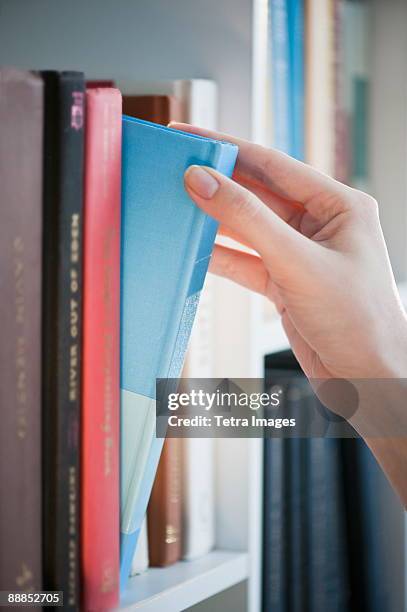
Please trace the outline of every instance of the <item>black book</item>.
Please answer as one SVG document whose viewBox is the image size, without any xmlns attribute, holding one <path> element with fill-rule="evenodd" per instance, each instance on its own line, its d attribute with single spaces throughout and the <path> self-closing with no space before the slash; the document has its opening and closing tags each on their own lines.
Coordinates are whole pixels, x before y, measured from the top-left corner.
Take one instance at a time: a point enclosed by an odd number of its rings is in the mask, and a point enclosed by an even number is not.
<svg viewBox="0 0 407 612">
<path fill-rule="evenodd" d="M 310 610 L 317 612 L 325 612 L 325 610 L 349 610 L 350 596 L 348 542 L 345 517 L 345 496 L 342 460 L 340 450 L 341 440 L 333 438 L 315 438 L 308 441 L 308 459 L 307 463 L 309 495 L 307 516 L 309 549 L 308 549 L 310 580 L 309 579 Z"/>
<path fill-rule="evenodd" d="M 347 562 L 347 535 L 344 506 L 345 498 L 340 440 L 325 437 L 325 426 L 323 418 L 314 433 L 319 437 L 309 438 L 293 437 L 282 439 L 269 439 L 265 441 L 264 490 L 263 610 L 302 612 L 308 610 L 319 612 L 348 609 L 349 597 L 349 570 Z M 282 416 L 296 419 L 298 432 L 307 432 L 307 426 L 323 409 L 292 353 L 287 351 L 268 356 L 266 360 L 266 389 L 278 384 L 283 390 Z"/>
<path fill-rule="evenodd" d="M 288 561 L 288 553 L 287 549 L 288 537 L 287 490 L 286 467 L 286 446 L 287 440 L 275 438 L 265 440 L 264 449 L 264 486 L 263 525 L 263 569 L 262 592 L 262 608 L 263 612 L 271 610 L 275 612 L 286 612 L 288 603 L 288 593 L 287 589 L 288 579 L 287 565 Z"/>
<path fill-rule="evenodd" d="M 289 553 L 288 549 L 289 537 L 289 526 L 288 503 L 289 499 L 288 464 L 288 440 L 277 437 L 275 438 L 266 438 L 264 442 L 264 466 L 263 475 L 264 481 L 263 518 L 263 555 L 262 606 L 263 611 L 285 612 L 288 608 L 289 596 L 287 585 L 289 581 Z M 265 387 L 268 392 L 272 392 L 271 387 L 281 381 L 276 379 L 274 369 L 271 369 L 266 358 L 266 366 Z M 265 408 L 265 417 L 273 417 L 272 410 Z"/>
<path fill-rule="evenodd" d="M 64 592 L 64 609 L 78 609 L 80 602 L 80 555 L 79 546 L 80 524 L 80 482 L 79 441 L 81 394 L 80 375 L 81 371 L 82 251 L 84 138 L 85 87 L 83 73 L 46 71 L 42 73 L 45 86 L 44 186 L 43 295 L 43 559 L 44 589 Z"/>
<path fill-rule="evenodd" d="M 291 588 L 288 589 L 288 609 L 292 612 L 303 612 L 307 609 L 306 604 L 309 598 L 309 584 L 307 571 L 309 542 L 306 521 L 306 514 L 305 510 L 309 484 L 306 464 L 308 440 L 300 437 L 295 437 L 285 440 L 286 448 L 286 459 L 288 499 L 287 506 L 289 528 L 288 533 L 288 544 L 289 556 L 288 563 Z M 307 405 L 313 398 L 308 382 L 301 372 L 283 371 L 287 375 L 288 383 L 287 407 L 291 418 L 295 418 L 300 431 L 305 429 L 307 414 Z"/>
</svg>

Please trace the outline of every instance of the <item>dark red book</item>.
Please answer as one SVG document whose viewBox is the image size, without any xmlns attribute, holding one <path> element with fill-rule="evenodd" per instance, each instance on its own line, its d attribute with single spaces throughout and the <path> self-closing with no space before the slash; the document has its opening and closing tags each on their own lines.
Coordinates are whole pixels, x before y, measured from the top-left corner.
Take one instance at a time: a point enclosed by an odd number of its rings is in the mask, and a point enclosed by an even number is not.
<svg viewBox="0 0 407 612">
<path fill-rule="evenodd" d="M 115 84 L 113 80 L 88 80 L 90 81 L 86 81 L 86 87 L 87 89 L 106 88 L 114 88 Z"/>
<path fill-rule="evenodd" d="M 119 385 L 119 306 L 120 284 L 120 226 L 121 132 L 122 103 L 120 91 L 110 88 L 89 89 L 86 94 L 86 144 L 85 167 L 83 323 L 82 418 L 82 542 L 83 609 L 88 610 L 112 610 L 118 605 L 119 561 L 119 417 L 120 406 Z"/>
<path fill-rule="evenodd" d="M 32 591 L 42 589 L 41 546 L 41 351 L 42 203 L 43 85 L 39 77 L 30 72 L 6 68 L 0 70 L 0 183 L 1 187 L 0 228 L 0 318 L 3 330 L 0 346 L 0 400 L 1 414 L 0 437 L 0 591 Z"/>
</svg>

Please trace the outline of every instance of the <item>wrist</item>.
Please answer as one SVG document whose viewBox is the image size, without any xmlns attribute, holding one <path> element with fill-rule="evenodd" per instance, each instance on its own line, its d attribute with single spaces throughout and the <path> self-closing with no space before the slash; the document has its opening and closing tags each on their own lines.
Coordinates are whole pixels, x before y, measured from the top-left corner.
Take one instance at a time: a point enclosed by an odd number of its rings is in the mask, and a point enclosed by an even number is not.
<svg viewBox="0 0 407 612">
<path fill-rule="evenodd" d="M 378 355 L 376 367 L 377 372 L 368 375 L 369 378 L 407 378 L 407 317 L 403 311 L 397 318 L 389 318 L 388 326 L 385 327 L 383 334 L 385 337 L 381 345 L 383 347 Z"/>
</svg>

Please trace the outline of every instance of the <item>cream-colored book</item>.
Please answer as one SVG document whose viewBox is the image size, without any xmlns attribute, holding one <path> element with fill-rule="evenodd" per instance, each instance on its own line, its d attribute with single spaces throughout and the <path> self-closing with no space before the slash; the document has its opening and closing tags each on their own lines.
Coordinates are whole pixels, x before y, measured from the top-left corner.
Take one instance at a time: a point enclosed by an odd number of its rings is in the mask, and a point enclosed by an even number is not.
<svg viewBox="0 0 407 612">
<path fill-rule="evenodd" d="M 306 52 L 305 93 L 305 133 L 306 161 L 321 171 L 330 175 L 334 175 L 335 149 L 335 107 L 334 38 L 334 0 L 306 0 L 305 8 L 306 22 Z"/>
</svg>

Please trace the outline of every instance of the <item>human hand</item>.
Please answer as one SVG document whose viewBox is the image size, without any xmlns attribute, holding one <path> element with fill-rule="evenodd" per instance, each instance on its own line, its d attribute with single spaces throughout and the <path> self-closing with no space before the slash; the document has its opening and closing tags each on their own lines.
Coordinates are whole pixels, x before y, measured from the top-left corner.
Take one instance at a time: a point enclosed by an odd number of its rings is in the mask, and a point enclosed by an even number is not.
<svg viewBox="0 0 407 612">
<path fill-rule="evenodd" d="M 191 166 L 185 174 L 185 186 L 190 196 L 197 205 L 220 222 L 220 232 L 251 247 L 257 256 L 216 244 L 210 270 L 266 296 L 275 303 L 291 346 L 308 378 L 378 378 L 407 376 L 407 319 L 399 300 L 379 220 L 377 204 L 372 197 L 342 184 L 306 165 L 274 150 L 269 150 L 242 140 L 182 124 L 173 123 L 170 127 L 236 143 L 240 149 L 233 180 L 227 178 L 210 168 Z"/>
</svg>

